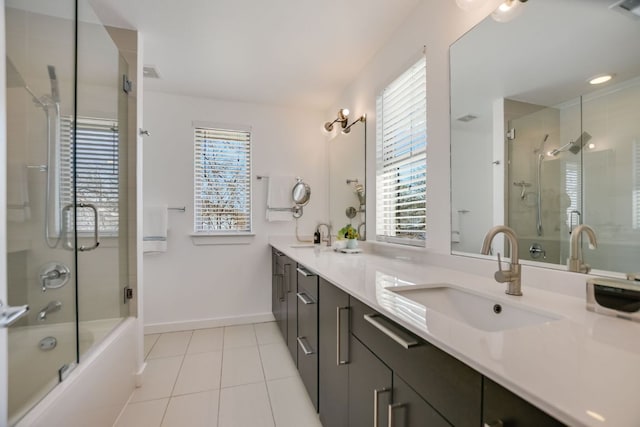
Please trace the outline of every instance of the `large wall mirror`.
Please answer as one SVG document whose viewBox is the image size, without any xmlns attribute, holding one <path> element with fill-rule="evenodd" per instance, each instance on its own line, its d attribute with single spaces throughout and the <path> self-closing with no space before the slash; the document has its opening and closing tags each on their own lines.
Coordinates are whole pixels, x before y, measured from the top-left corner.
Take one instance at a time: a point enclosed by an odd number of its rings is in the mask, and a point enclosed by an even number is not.
<svg viewBox="0 0 640 427">
<path fill-rule="evenodd" d="M 362 240 L 366 236 L 365 213 L 366 196 L 365 169 L 366 123 L 362 120 L 351 125 L 348 133 L 339 133 L 329 141 L 329 195 L 330 221 L 335 235 L 345 224 L 350 224 L 358 230 Z"/>
<path fill-rule="evenodd" d="M 451 46 L 451 109 L 452 253 L 467 255 L 479 254 L 484 234 L 494 225 L 507 224 L 519 234 L 520 258 L 548 267 L 565 265 L 569 254 L 570 233 L 579 223 L 589 224 L 595 231 L 599 240 L 597 250 L 583 250 L 585 261 L 599 272 L 638 272 L 640 256 L 640 42 L 640 7 L 628 1 L 600 0 L 536 0 L 522 4 L 522 13 L 509 22 L 498 22 L 489 16 Z M 589 80 L 607 74 L 613 78 L 603 84 L 591 84 Z M 499 241 L 493 250 L 506 253 Z"/>
</svg>

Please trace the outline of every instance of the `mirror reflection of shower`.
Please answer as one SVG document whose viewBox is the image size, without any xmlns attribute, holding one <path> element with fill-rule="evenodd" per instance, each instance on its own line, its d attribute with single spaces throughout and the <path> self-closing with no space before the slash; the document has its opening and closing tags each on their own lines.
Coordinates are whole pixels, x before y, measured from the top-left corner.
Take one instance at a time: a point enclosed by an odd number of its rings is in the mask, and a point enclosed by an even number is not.
<svg viewBox="0 0 640 427">
<path fill-rule="evenodd" d="M 41 171 L 46 173 L 46 178 L 43 237 L 46 244 L 49 248 L 55 248 L 59 245 L 62 238 L 66 233 L 67 224 L 54 206 L 52 208 L 52 193 L 57 195 L 59 186 L 57 182 L 58 178 L 56 172 L 59 168 L 60 126 L 60 89 L 54 65 L 47 65 L 47 69 L 50 83 L 51 92 L 38 97 L 25 81 L 9 57 L 7 55 L 6 59 L 7 69 L 7 87 L 22 87 L 29 93 L 35 106 L 42 109 L 45 114 L 46 121 L 47 159 L 45 164 L 36 166 Z M 57 225 L 57 232 L 52 233 L 50 229 L 52 222 Z"/>
</svg>

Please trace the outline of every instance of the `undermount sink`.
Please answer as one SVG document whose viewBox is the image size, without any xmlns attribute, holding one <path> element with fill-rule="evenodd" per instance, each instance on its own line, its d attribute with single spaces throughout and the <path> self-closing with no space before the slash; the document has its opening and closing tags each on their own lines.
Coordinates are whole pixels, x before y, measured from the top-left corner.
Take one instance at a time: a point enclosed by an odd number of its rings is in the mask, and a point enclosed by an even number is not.
<svg viewBox="0 0 640 427">
<path fill-rule="evenodd" d="M 559 320 L 561 317 L 553 314 L 517 306 L 513 304 L 450 286 L 446 284 L 432 284 L 386 289 L 425 307 L 428 313 L 431 310 L 466 324 L 471 327 L 485 331 L 494 332 L 520 328 Z"/>
</svg>

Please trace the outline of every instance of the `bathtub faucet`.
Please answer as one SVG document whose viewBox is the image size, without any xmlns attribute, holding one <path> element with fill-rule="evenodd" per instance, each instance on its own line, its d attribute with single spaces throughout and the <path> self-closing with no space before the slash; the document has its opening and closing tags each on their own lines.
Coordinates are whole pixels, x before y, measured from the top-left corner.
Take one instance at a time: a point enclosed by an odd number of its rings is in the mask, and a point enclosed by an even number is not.
<svg viewBox="0 0 640 427">
<path fill-rule="evenodd" d="M 42 321 L 46 320 L 48 314 L 51 313 L 59 311 L 62 307 L 62 303 L 59 301 L 52 301 L 38 313 L 38 321 Z"/>
</svg>

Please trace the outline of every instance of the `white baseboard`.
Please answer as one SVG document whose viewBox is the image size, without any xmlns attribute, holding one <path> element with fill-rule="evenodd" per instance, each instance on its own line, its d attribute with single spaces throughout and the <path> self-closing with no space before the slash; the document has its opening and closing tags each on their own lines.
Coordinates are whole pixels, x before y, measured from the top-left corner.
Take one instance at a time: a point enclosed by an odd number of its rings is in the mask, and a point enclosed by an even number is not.
<svg viewBox="0 0 640 427">
<path fill-rule="evenodd" d="M 150 324 L 144 326 L 144 335 L 149 334 L 184 331 L 187 330 L 202 329 L 238 325 L 274 321 L 274 315 L 271 312 L 259 314 L 210 319 L 193 320 L 185 321 Z"/>
</svg>

